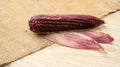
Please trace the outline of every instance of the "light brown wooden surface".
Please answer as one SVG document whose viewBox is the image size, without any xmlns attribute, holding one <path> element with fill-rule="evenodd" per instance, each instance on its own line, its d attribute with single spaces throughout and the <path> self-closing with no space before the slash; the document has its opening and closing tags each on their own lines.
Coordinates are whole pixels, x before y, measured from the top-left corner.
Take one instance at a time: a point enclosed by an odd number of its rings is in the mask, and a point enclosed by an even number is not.
<svg viewBox="0 0 120 67">
<path fill-rule="evenodd" d="M 104 52 L 103 52 L 95 50 L 90 50 L 74 49 L 65 47 L 55 44 L 53 44 L 53 45 L 46 48 L 35 53 L 25 57 L 19 60 L 5 66 L 3 67 L 120 67 L 120 11 L 116 13 L 109 16 L 103 19 L 106 21 L 106 22 L 107 23 L 98 29 L 94 31 L 100 31 L 105 32 L 109 34 L 114 37 L 114 39 L 113 43 L 109 44 L 101 44 L 104 48 L 107 53 L 106 55 Z"/>
<path fill-rule="evenodd" d="M 39 50 L 44 47 L 49 46 L 47 45 L 52 45 L 52 43 L 44 39 L 37 35 L 36 35 L 30 31 L 29 32 L 28 20 L 29 20 L 31 16 L 38 14 L 56 14 L 65 13 L 82 14 L 88 14 L 93 15 L 98 17 L 102 17 L 110 12 L 116 11 L 116 10 L 120 8 L 120 1 L 118 0 L 82 0 L 46 0 L 1 0 L 0 3 L 0 65 L 6 63 L 16 60 L 19 58 L 23 57 L 29 54 Z"/>
</svg>

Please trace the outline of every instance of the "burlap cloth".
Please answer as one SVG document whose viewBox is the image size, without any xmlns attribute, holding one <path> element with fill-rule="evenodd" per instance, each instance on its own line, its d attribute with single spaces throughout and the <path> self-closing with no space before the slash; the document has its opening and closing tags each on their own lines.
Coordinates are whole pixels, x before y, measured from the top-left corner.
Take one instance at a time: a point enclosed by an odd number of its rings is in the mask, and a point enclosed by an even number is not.
<svg viewBox="0 0 120 67">
<path fill-rule="evenodd" d="M 30 31 L 29 32 L 28 21 L 29 20 L 31 16 L 39 14 L 67 14 L 65 13 L 74 14 L 86 14 L 93 15 L 99 17 L 103 17 L 111 12 L 113 12 L 120 9 L 120 0 L 1 0 L 0 3 L 0 65 L 11 62 L 30 54 L 41 49 L 45 47 L 54 44 L 51 42 L 46 40 L 39 36 L 35 34 Z"/>
</svg>

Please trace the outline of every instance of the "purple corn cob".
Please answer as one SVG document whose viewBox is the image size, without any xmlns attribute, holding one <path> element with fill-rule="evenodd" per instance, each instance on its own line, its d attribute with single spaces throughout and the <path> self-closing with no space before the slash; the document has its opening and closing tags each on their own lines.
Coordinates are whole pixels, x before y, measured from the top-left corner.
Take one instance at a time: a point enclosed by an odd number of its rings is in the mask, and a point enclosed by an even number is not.
<svg viewBox="0 0 120 67">
<path fill-rule="evenodd" d="M 94 28 L 100 26 L 100 25 L 105 23 L 104 21 L 96 17 L 88 15 L 69 15 L 65 14 L 63 15 L 38 15 L 31 17 L 31 19 L 29 21 L 30 30 L 37 33 L 49 32 L 60 31 L 72 30 L 85 29 Z"/>
</svg>

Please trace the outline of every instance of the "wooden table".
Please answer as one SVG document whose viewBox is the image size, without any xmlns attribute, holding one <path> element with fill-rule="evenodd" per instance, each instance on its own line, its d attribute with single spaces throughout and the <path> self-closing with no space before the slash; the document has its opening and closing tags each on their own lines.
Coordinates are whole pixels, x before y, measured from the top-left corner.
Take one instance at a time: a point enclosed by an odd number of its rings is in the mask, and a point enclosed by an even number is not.
<svg viewBox="0 0 120 67">
<path fill-rule="evenodd" d="M 120 12 L 118 12 L 113 14 L 112 14 L 108 16 L 105 18 L 103 19 L 106 21 L 106 25 L 105 23 L 104 27 L 100 28 L 99 32 L 100 31 L 102 31 L 107 33 L 114 37 L 114 42 L 109 45 L 110 44 L 101 44 L 104 48 L 107 53 L 106 55 L 104 52 L 95 50 L 90 50 L 74 49 L 70 48 L 61 46 L 54 44 L 53 45 L 46 48 L 30 55 L 23 58 L 14 62 L 13 62 L 10 64 L 3 66 L 4 67 L 120 67 Z"/>
</svg>

